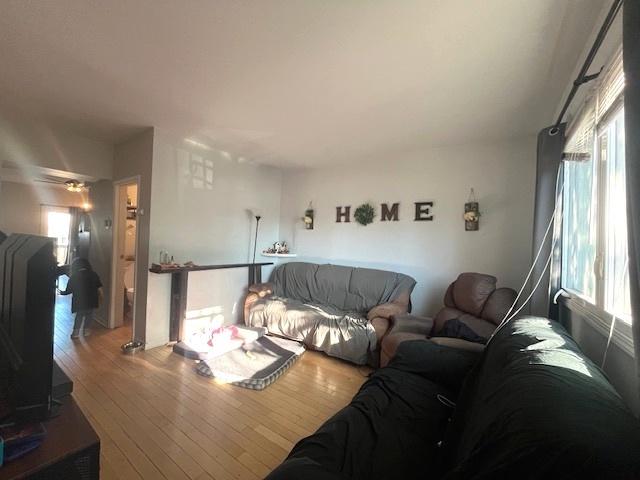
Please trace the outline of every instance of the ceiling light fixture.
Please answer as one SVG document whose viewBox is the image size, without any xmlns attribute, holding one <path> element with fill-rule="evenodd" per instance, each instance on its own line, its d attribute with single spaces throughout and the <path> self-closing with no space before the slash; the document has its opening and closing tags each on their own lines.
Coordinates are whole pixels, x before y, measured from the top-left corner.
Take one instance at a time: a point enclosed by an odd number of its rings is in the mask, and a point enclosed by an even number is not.
<svg viewBox="0 0 640 480">
<path fill-rule="evenodd" d="M 78 193 L 83 192 L 87 190 L 87 185 L 83 182 L 75 180 L 68 180 L 64 182 L 64 183 L 68 191 Z"/>
</svg>

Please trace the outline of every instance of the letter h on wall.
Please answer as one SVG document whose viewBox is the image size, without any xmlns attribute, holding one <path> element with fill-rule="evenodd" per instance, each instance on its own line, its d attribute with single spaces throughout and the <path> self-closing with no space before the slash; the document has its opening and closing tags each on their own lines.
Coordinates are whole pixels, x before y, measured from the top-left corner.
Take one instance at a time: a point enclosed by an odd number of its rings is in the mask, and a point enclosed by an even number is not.
<svg viewBox="0 0 640 480">
<path fill-rule="evenodd" d="M 350 206 L 342 207 L 338 206 L 337 208 L 336 206 L 336 223 L 340 223 L 344 220 L 345 224 L 350 222 Z"/>
</svg>

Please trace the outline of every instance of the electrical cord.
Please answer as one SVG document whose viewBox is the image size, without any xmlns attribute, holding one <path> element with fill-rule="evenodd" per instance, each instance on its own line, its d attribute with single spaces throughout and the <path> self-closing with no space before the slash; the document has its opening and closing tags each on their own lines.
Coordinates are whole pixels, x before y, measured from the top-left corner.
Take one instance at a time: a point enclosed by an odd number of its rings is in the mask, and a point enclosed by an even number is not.
<svg viewBox="0 0 640 480">
<path fill-rule="evenodd" d="M 554 209 L 550 217 L 546 230 L 534 259 L 526 277 L 514 301 L 496 329 L 494 331 L 487 342 L 488 345 L 501 328 L 517 315 L 527 304 L 530 301 L 545 275 L 546 271 L 550 264 L 557 238 L 552 241 L 550 252 L 543 270 L 534 287 L 528 297 L 516 311 L 512 313 L 524 291 L 538 262 L 539 258 L 546 243 L 547 238 L 556 217 L 560 202 L 556 202 Z M 564 179 L 560 185 L 560 189 L 558 192 L 558 186 L 560 182 L 560 174 L 561 170 L 559 167 L 556 174 L 556 189 L 557 195 L 562 195 L 564 187 Z"/>
<path fill-rule="evenodd" d="M 612 319 L 609 334 L 603 355 L 601 365 L 601 369 L 604 369 L 609 349 L 612 339 L 617 319 L 616 313 L 612 313 Z M 628 256 L 626 257 L 622 276 L 624 279 L 627 274 L 628 276 L 628 265 L 629 261 Z"/>
<path fill-rule="evenodd" d="M 515 317 L 527 304 L 530 301 L 541 282 L 547 269 L 548 269 L 553 255 L 553 250 L 549 255 L 546 262 L 542 272 L 538 280 L 532 290 L 530 294 L 520 307 L 508 318 L 506 319 L 505 323 L 507 323 Z M 552 251 L 554 246 L 552 245 Z"/>
<path fill-rule="evenodd" d="M 545 243 L 554 221 L 559 204 L 557 202 L 552 213 L 538 250 L 527 275 L 514 301 L 502 320 L 500 324 L 510 315 L 527 285 L 544 247 Z M 558 186 L 560 178 L 560 167 L 556 174 L 556 193 L 558 190 Z M 559 194 L 562 195 L 564 187 L 564 182 L 563 180 Z"/>
<path fill-rule="evenodd" d="M 538 261 L 540 255 L 546 242 L 547 237 L 551 227 L 553 223 L 553 219 L 555 215 L 555 208 L 552 216 L 542 240 L 541 245 L 537 253 L 526 277 L 514 301 L 509 309 L 503 318 L 501 324 L 507 319 L 515 307 L 522 294 L 528 283 L 532 273 Z"/>
</svg>

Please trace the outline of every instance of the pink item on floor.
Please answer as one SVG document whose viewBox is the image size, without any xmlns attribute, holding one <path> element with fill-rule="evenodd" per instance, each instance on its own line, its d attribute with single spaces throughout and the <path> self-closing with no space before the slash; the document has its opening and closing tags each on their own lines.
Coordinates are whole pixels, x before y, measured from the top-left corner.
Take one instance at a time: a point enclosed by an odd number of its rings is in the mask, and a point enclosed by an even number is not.
<svg viewBox="0 0 640 480">
<path fill-rule="evenodd" d="M 232 339 L 238 335 L 238 329 L 233 325 L 230 326 L 222 327 L 216 329 L 212 331 L 209 341 L 207 342 L 209 346 L 214 347 L 221 347 L 226 344 L 230 343 Z"/>
</svg>

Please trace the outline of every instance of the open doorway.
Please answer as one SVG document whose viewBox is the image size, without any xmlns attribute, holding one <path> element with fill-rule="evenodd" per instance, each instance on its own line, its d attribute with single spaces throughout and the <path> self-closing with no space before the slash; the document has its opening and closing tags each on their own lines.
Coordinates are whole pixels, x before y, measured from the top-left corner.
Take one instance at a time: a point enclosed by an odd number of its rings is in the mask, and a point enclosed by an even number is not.
<svg viewBox="0 0 640 480">
<path fill-rule="evenodd" d="M 138 246 L 138 233 L 137 216 L 139 192 L 139 179 L 135 178 L 114 182 L 113 254 L 112 268 L 111 311 L 109 326 L 112 328 L 123 327 L 131 330 L 131 339 L 135 320 L 136 290 L 136 266 Z"/>
</svg>

